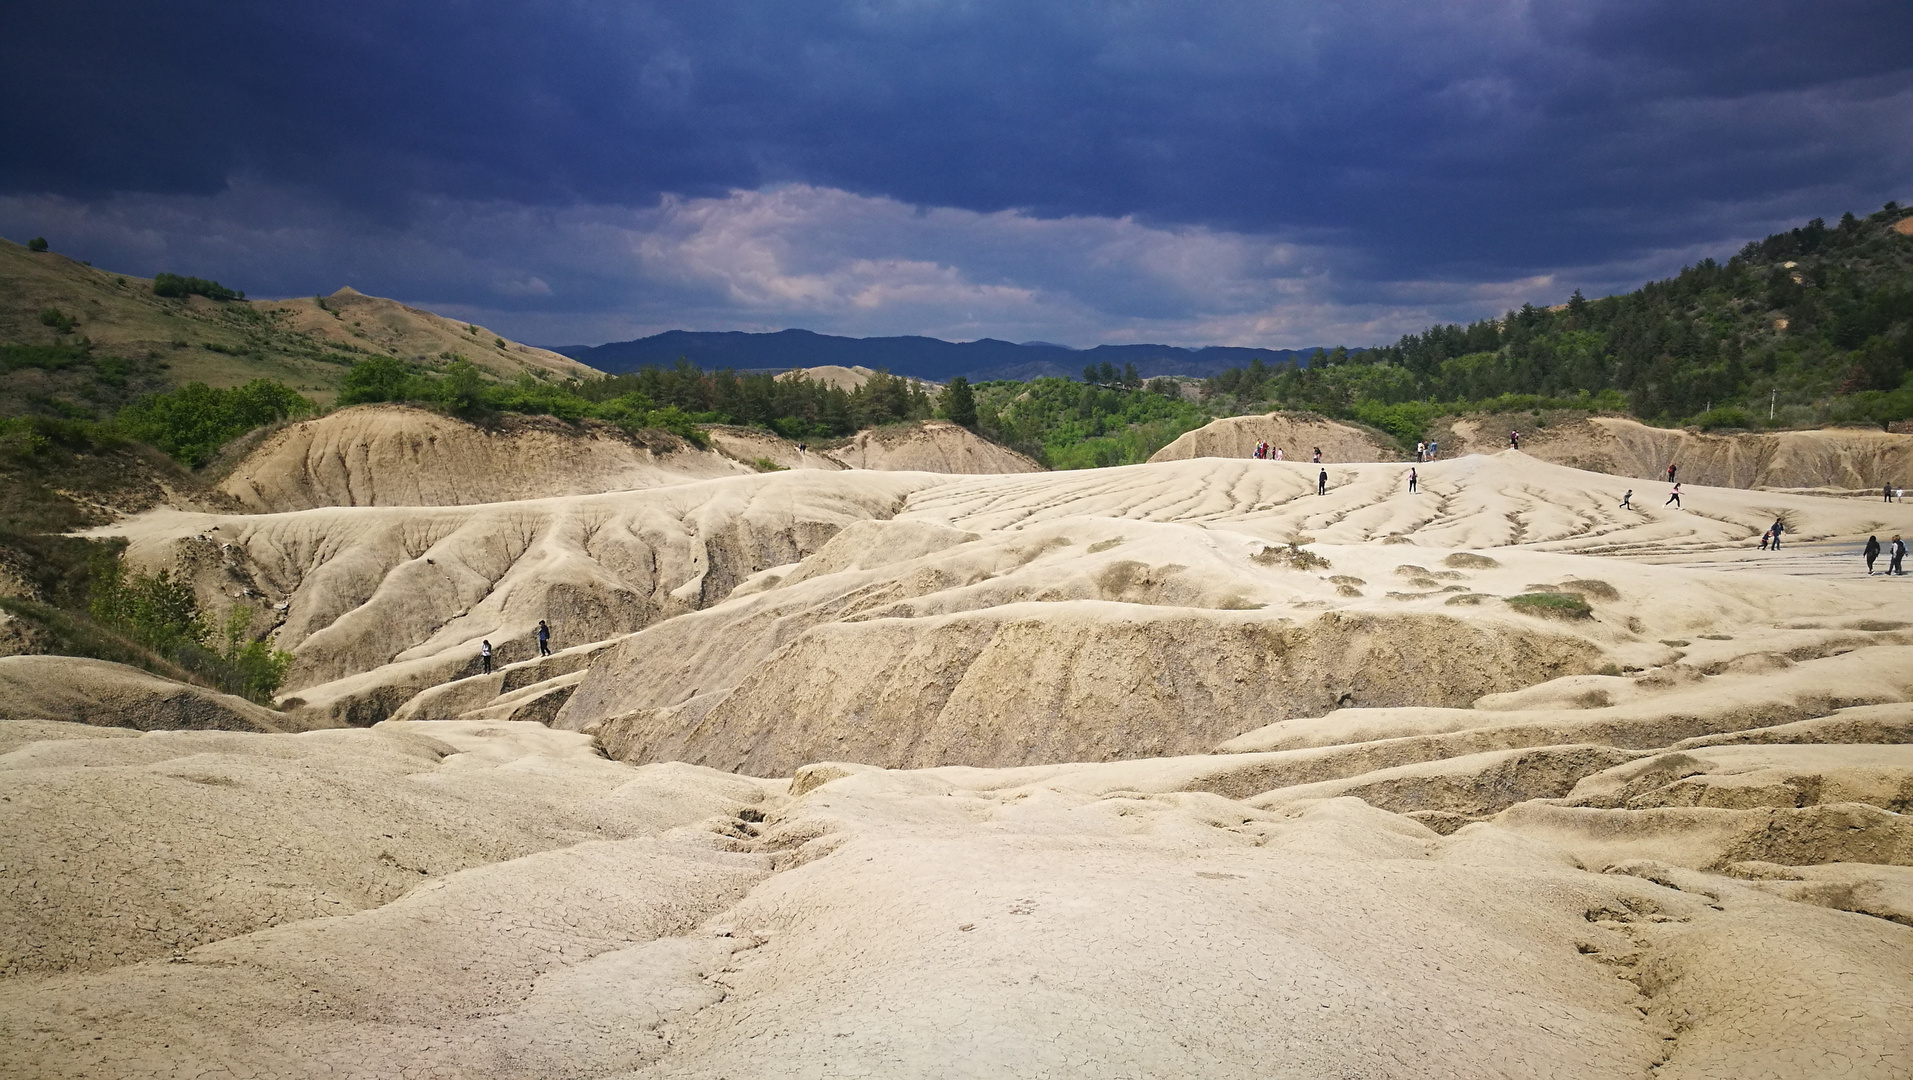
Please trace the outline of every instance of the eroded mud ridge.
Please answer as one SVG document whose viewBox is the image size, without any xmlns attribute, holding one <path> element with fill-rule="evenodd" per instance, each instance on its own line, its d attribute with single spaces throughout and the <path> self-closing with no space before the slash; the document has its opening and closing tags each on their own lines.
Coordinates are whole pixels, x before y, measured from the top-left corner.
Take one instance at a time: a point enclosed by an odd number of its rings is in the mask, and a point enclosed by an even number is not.
<svg viewBox="0 0 1913 1080">
<path fill-rule="evenodd" d="M 1503 453 L 1430 463 L 1410 496 L 1402 464 L 1333 465 L 1322 496 L 1315 465 L 1203 458 L 1084 473 L 983 476 L 807 470 L 455 508 L 331 507 L 246 516 L 155 514 L 124 525 L 134 565 L 189 572 L 208 608 L 243 600 L 275 609 L 297 664 L 281 712 L 179 698 L 184 723 L 245 730 L 129 730 L 159 689 L 92 670 L 86 694 L 44 694 L 0 724 L 0 1076 L 730 1077 L 879 1076 L 1891 1077 L 1913 1069 L 1913 599 L 1903 578 L 1868 577 L 1855 552 L 1867 535 L 1913 534 L 1913 510 L 1847 498 L 1690 486 L 1682 510 L 1620 495 L 1634 482 Z M 1777 517 L 1789 527 L 1779 555 L 1753 543 Z M 553 627 L 553 656 L 537 656 L 533 627 Z M 498 649 L 498 670 L 478 671 L 478 641 Z"/>
</svg>

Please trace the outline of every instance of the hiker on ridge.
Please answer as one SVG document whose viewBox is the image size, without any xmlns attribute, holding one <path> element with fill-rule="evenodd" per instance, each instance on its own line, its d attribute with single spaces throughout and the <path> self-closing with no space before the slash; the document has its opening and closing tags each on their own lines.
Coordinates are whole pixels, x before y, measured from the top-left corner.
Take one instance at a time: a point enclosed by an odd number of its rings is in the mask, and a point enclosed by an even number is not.
<svg viewBox="0 0 1913 1080">
<path fill-rule="evenodd" d="M 1666 470 L 1667 479 L 1670 484 L 1674 482 L 1677 469 L 1677 465 L 1671 462 Z"/>
<path fill-rule="evenodd" d="M 1322 452 L 1319 446 L 1313 449 L 1313 463 L 1320 464 L 1322 459 Z"/>
<path fill-rule="evenodd" d="M 1325 468 L 1320 470 L 1318 478 L 1318 495 L 1325 495 L 1328 481 L 1328 474 Z"/>
<path fill-rule="evenodd" d="M 549 646 L 550 631 L 546 622 L 541 619 L 538 624 L 536 633 L 540 656 L 547 656 L 552 655 Z"/>
<path fill-rule="evenodd" d="M 1511 430 L 1509 434 L 1510 450 L 1519 451 L 1519 444 L 1520 434 L 1518 430 Z"/>
<path fill-rule="evenodd" d="M 480 651 L 482 674 L 488 674 L 492 673 L 493 653 L 492 645 L 488 640 L 482 640 Z"/>
<path fill-rule="evenodd" d="M 1868 576 L 1873 576 L 1876 561 L 1881 551 L 1881 546 L 1876 536 L 1871 534 L 1863 550 L 1863 554 L 1867 567 Z"/>
</svg>

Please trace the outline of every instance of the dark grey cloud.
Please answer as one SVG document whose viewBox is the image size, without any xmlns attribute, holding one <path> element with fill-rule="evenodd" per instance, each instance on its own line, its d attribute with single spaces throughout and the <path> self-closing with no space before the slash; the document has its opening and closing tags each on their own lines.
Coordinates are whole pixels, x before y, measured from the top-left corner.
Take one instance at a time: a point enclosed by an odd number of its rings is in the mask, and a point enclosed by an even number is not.
<svg viewBox="0 0 1913 1080">
<path fill-rule="evenodd" d="M 537 215 L 657 213 L 661 200 L 708 200 L 789 187 L 850 192 L 868 209 L 897 204 L 1046 220 L 1129 219 L 1160 235 L 1196 230 L 1285 251 L 1263 285 L 1308 277 L 1315 301 L 1362 306 L 1445 288 L 1464 307 L 1526 278 L 1601 290 L 1799 219 L 1909 196 L 1913 145 L 1913 4 L 1894 2 L 1481 2 L 1446 4 L 1082 3 L 473 3 L 431 5 L 45 4 L 5 16 L 0 190 L 14 199 L 1 224 L 53 197 L 111 249 L 107 224 L 159 197 L 185 217 L 263 213 L 260 191 L 307 240 L 291 244 L 244 223 L 254 249 L 218 255 L 184 234 L 173 245 L 227 259 L 289 293 L 322 269 L 384 276 L 416 298 L 543 313 L 631 307 L 723 313 L 725 288 L 696 302 L 623 265 L 617 244 L 594 262 L 541 253 Z M 1229 311 L 1235 300 L 1204 304 L 1125 270 L 1074 271 L 982 226 L 938 235 L 872 210 L 899 258 L 956 266 L 973 285 L 1067 293 L 1089 321 L 1194 320 Z M 341 237 L 389 257 L 357 271 Z M 457 233 L 459 215 L 528 231 Z M 1257 281 L 1256 256 L 1237 253 L 1241 281 Z"/>
</svg>

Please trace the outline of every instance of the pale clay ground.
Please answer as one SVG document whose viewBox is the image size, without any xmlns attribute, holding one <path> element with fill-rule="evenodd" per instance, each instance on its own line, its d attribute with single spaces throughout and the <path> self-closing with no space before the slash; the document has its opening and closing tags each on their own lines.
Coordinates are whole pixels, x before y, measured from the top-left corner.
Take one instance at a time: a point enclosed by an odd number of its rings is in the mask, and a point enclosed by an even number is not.
<svg viewBox="0 0 1913 1080">
<path fill-rule="evenodd" d="M 134 722 L 154 690 L 129 675 L 17 673 L 26 705 L 0 714 L 0 1077 L 1765 1077 L 1913 1075 L 1913 594 L 1903 578 L 1866 577 L 1855 553 L 1867 534 L 1913 534 L 1913 510 L 1854 498 L 1688 486 L 1686 509 L 1661 508 L 1656 485 L 1499 453 L 1424 465 L 1422 495 L 1405 494 L 1405 464 L 1330 464 L 1331 493 L 1314 495 L 1315 466 L 1207 458 L 1075 474 L 966 475 L 804 469 L 481 505 L 324 507 L 250 516 L 161 512 L 120 524 L 134 565 L 184 569 L 212 609 L 239 599 L 273 610 L 296 663 L 281 731 L 130 731 L 60 721 Z M 1543 619 L 1506 601 L 1533 591 L 1575 592 L 1592 608 L 1587 619 Z M 1751 549 L 1776 515 L 1792 530 L 1780 556 Z M 529 630 L 550 618 L 557 655 L 537 659 Z M 501 671 L 476 674 L 478 639 L 500 647 Z M 180 714 L 260 724 L 194 699 Z"/>
</svg>

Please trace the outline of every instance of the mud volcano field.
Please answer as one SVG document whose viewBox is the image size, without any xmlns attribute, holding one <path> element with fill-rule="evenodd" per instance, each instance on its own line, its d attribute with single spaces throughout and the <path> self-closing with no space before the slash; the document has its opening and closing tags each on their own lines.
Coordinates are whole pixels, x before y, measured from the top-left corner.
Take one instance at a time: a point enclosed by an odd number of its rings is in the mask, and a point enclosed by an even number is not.
<svg viewBox="0 0 1913 1080">
<path fill-rule="evenodd" d="M 1913 1061 L 1913 585 L 1866 573 L 1856 551 L 1867 536 L 1913 535 L 1913 507 L 1827 495 L 1689 485 L 1677 510 L 1661 486 L 1504 452 L 1424 464 L 1412 495 L 1404 463 L 1331 464 L 1326 495 L 1309 463 L 1193 458 L 1088 472 L 973 475 L 829 468 L 667 475 L 648 459 L 573 461 L 550 497 L 480 502 L 484 484 L 450 485 L 436 506 L 406 477 L 330 479 L 311 451 L 281 440 L 260 453 L 303 461 L 275 482 L 262 455 L 242 498 L 261 514 L 155 512 L 117 524 L 134 568 L 185 573 L 210 612 L 241 600 L 272 608 L 295 663 L 277 710 L 182 690 L 112 665 L 25 656 L 0 660 L 9 700 L 0 740 L 0 1077 L 780 1078 L 785 1077 L 1906 1077 Z M 1755 548 L 1776 518 L 1788 527 L 1780 553 Z"/>
</svg>

